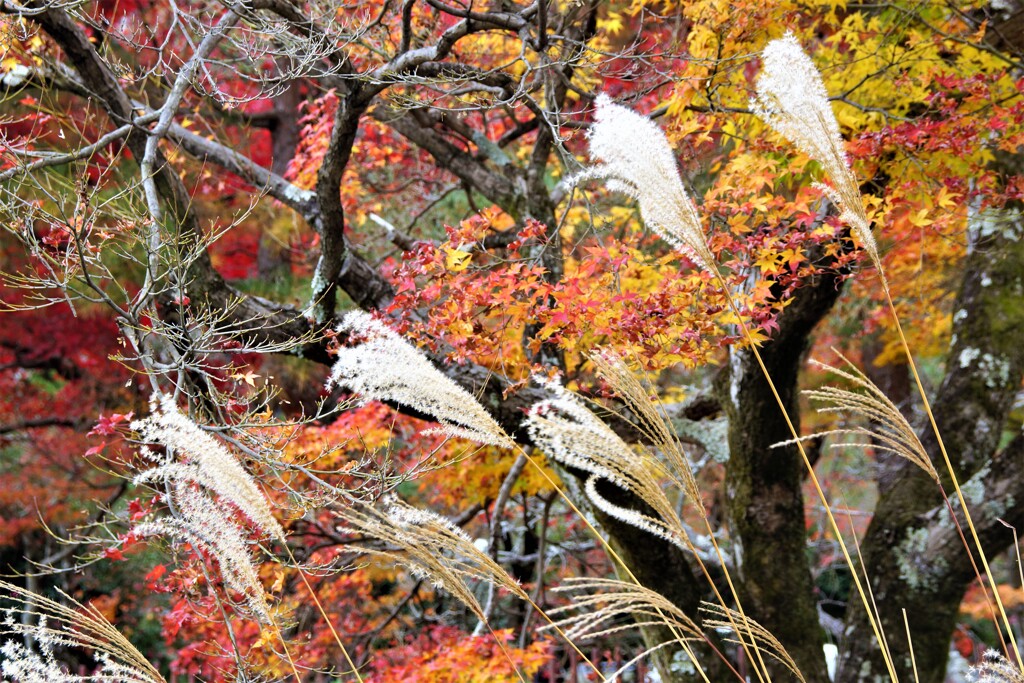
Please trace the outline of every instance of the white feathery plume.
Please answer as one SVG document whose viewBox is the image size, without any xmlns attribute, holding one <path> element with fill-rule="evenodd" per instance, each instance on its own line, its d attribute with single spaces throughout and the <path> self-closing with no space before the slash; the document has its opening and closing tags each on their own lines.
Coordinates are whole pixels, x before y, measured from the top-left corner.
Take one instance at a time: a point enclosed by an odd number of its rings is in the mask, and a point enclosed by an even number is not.
<svg viewBox="0 0 1024 683">
<path fill-rule="evenodd" d="M 679 173 L 675 156 L 663 131 L 652 120 L 614 103 L 605 93 L 597 96 L 595 120 L 589 132 L 590 153 L 602 162 L 581 176 L 608 178 L 608 188 L 632 196 L 639 204 L 642 218 L 647 227 L 695 261 L 698 266 L 710 271 L 713 267 L 713 257 L 708 247 L 696 206 L 686 191 Z"/>
<path fill-rule="evenodd" d="M 535 376 L 535 380 L 554 396 L 532 406 L 529 412 L 526 425 L 533 443 L 549 456 L 567 466 L 596 475 L 620 486 L 626 485 L 618 473 L 605 463 L 625 462 L 633 458 L 632 451 L 610 428 L 558 382 Z"/>
<path fill-rule="evenodd" d="M 39 652 L 34 651 L 23 644 L 13 641 L 6 641 L 0 649 L 0 672 L 12 683 L 151 683 L 154 679 L 144 672 L 116 662 L 105 654 L 96 654 L 95 659 L 100 668 L 94 673 L 87 675 L 78 675 L 70 673 L 54 657 L 53 648 L 56 643 L 54 638 L 37 638 Z M 46 627 L 44 619 L 40 626 Z"/>
<path fill-rule="evenodd" d="M 788 32 L 783 38 L 771 41 L 762 52 L 763 69 L 756 82 L 757 96 L 751 100 L 751 109 L 780 135 L 786 138 L 812 159 L 818 162 L 832 182 L 832 186 L 819 183 L 815 185 L 838 207 L 841 220 L 851 228 L 876 266 L 880 266 L 878 251 L 865 211 L 860 190 L 845 153 L 843 139 L 820 74 L 793 34 Z"/>
<path fill-rule="evenodd" d="M 370 314 L 359 311 L 347 313 L 337 331 L 365 338 L 359 345 L 340 349 L 327 386 L 343 385 L 367 399 L 398 403 L 433 417 L 441 424 L 438 431 L 451 436 L 469 439 L 480 443 L 509 447 L 515 445 L 493 418 L 472 395 L 438 370 L 420 351 Z"/>
<path fill-rule="evenodd" d="M 585 491 L 595 506 L 610 517 L 647 531 L 684 549 L 692 549 L 684 528 L 674 506 L 665 493 L 663 482 L 665 468 L 646 450 L 633 450 L 601 420 L 583 405 L 581 401 L 558 383 L 538 378 L 539 383 L 554 394 L 554 398 L 535 404 L 529 412 L 526 425 L 534 444 L 550 457 L 568 467 L 591 473 L 585 484 Z M 597 487 L 598 479 L 604 479 L 616 486 L 632 493 L 649 505 L 657 517 L 620 506 L 602 496 Z"/>
<path fill-rule="evenodd" d="M 151 400 L 152 413 L 149 418 L 131 423 L 133 428 L 148 442 L 161 444 L 167 448 L 170 455 L 178 454 L 185 462 L 166 462 L 137 476 L 136 483 L 161 479 L 169 481 L 193 481 L 214 492 L 235 507 L 260 528 L 281 542 L 285 541 L 285 532 L 274 516 L 269 503 L 251 475 L 224 445 L 180 412 L 172 397 L 160 394 Z"/>
<path fill-rule="evenodd" d="M 984 653 L 982 663 L 976 666 L 972 666 L 968 674 L 967 680 L 971 683 L 1024 683 L 1024 673 L 997 651 L 989 649 Z"/>
<path fill-rule="evenodd" d="M 159 536 L 181 539 L 217 559 L 219 572 L 226 586 L 242 595 L 252 615 L 263 623 L 272 623 L 271 611 L 250 550 L 241 528 L 233 522 L 231 512 L 187 481 L 178 479 L 175 483 L 172 499 L 176 508 L 177 516 L 139 524 L 133 528 L 133 533 L 138 537 Z"/>
</svg>

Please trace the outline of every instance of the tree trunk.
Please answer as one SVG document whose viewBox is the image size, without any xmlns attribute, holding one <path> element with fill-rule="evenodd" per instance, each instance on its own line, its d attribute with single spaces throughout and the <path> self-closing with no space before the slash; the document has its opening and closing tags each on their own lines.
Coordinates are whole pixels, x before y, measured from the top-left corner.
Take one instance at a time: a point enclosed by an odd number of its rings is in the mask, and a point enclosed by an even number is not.
<svg viewBox="0 0 1024 683">
<path fill-rule="evenodd" d="M 1024 280 L 1024 246 L 1019 239 L 1019 213 L 1004 211 L 980 215 L 972 226 L 972 250 L 965 266 L 965 277 L 954 308 L 954 337 L 947 363 L 946 374 L 933 403 L 934 414 L 971 511 L 986 543 L 985 552 L 991 557 L 1012 541 L 1012 535 L 998 529 L 997 518 L 1015 515 L 1012 497 L 1020 464 L 1016 441 L 997 457 L 1004 465 L 997 469 L 993 461 L 1005 423 L 1024 374 L 1024 350 L 1019 335 L 1024 326 L 1024 311 L 1019 304 Z M 891 486 L 884 490 L 861 548 L 895 668 L 901 679 L 914 680 L 902 612 L 906 609 L 920 683 L 940 683 L 944 680 L 949 644 L 963 594 L 974 575 L 969 556 L 950 520 L 937 485 L 923 471 L 905 460 L 895 465 Z M 837 682 L 864 683 L 888 679 L 882 657 L 862 605 L 851 603 Z M 956 499 L 933 431 L 927 425 L 921 429 L 921 440 L 940 474 L 951 500 Z"/>
<path fill-rule="evenodd" d="M 813 584 L 806 557 L 806 528 L 801 488 L 806 474 L 805 466 L 795 446 L 773 448 L 774 444 L 792 439 L 778 404 L 750 349 L 734 349 L 718 384 L 718 393 L 728 415 L 730 456 L 726 474 L 726 497 L 741 583 L 740 598 L 747 614 L 774 634 L 792 656 L 808 682 L 828 682 L 823 652 L 823 632 L 818 620 Z M 794 300 L 780 315 L 778 334 L 760 350 L 767 369 L 795 426 L 800 429 L 796 397 L 798 377 L 811 332 L 838 298 L 842 283 L 836 276 L 821 276 L 798 290 Z M 794 676 L 769 656 L 764 659 L 775 681 L 791 680 Z"/>
</svg>

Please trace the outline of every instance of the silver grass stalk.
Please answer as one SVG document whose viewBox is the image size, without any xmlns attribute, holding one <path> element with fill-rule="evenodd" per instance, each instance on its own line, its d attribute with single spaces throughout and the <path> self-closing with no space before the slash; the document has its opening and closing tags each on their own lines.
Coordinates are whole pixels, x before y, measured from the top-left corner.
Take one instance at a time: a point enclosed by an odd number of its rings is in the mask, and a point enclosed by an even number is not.
<svg viewBox="0 0 1024 683">
<path fill-rule="evenodd" d="M 655 449 L 663 455 L 669 465 L 667 474 L 680 489 L 684 491 L 703 518 L 706 514 L 698 484 L 694 476 L 691 463 L 674 432 L 670 422 L 657 410 L 656 403 L 651 400 L 650 393 L 638 377 L 614 350 L 606 348 L 595 351 L 590 357 L 598 374 L 623 401 L 636 418 L 635 424 Z"/>
<path fill-rule="evenodd" d="M 102 683 L 165 683 L 163 677 L 123 634 L 111 625 L 95 607 L 80 604 L 61 592 L 68 604 L 61 603 L 15 585 L 0 580 L 0 593 L 15 602 L 16 606 L 4 609 L 0 635 L 30 636 L 40 648 L 37 652 L 14 640 L 7 640 L 0 649 L 0 673 L 13 683 L 83 683 L 87 681 Z M 54 647 L 76 647 L 91 651 L 99 667 L 95 674 L 87 676 L 74 675 L 65 671 L 53 657 Z M 24 621 L 21 617 L 26 614 L 34 617 L 34 623 Z"/>
<path fill-rule="evenodd" d="M 742 637 L 752 638 L 757 649 L 768 654 L 788 668 L 801 683 L 805 683 L 805 679 L 795 662 L 778 639 L 767 629 L 751 618 L 740 612 L 719 604 L 704 602 L 700 608 L 711 616 L 703 621 L 706 627 L 732 631 L 735 634 L 738 628 L 742 628 Z M 741 645 L 743 641 L 736 639 L 726 639 Z M 736 638 L 740 637 L 738 633 Z"/>
<path fill-rule="evenodd" d="M 420 351 L 370 314 L 358 310 L 347 314 L 338 328 L 339 332 L 361 336 L 366 340 L 357 346 L 340 349 L 327 386 L 343 385 L 367 399 L 399 403 L 433 417 L 441 424 L 439 431 L 450 436 L 470 439 L 479 443 L 510 447 L 515 445 L 492 417 L 472 395 L 438 370 Z"/>
<path fill-rule="evenodd" d="M 564 584 L 552 590 L 570 595 L 570 604 L 548 611 L 550 616 L 559 617 L 552 626 L 562 629 L 566 638 L 573 642 L 578 642 L 611 636 L 616 638 L 624 631 L 630 631 L 650 626 L 666 628 L 673 637 L 645 649 L 606 680 L 614 680 L 639 660 L 665 647 L 703 639 L 702 631 L 678 606 L 658 593 L 635 583 L 603 578 L 569 577 Z"/>
<path fill-rule="evenodd" d="M 589 134 L 590 154 L 603 162 L 583 174 L 582 178 L 593 177 L 606 178 L 608 188 L 629 195 L 638 202 L 645 225 L 709 272 L 713 269 L 713 257 L 706 242 L 697 208 L 684 187 L 673 151 L 663 131 L 651 120 L 615 103 L 605 93 L 597 97 L 595 120 Z"/>
<path fill-rule="evenodd" d="M 845 365 L 846 370 L 813 360 L 813 364 L 850 382 L 860 389 L 852 391 L 831 386 L 801 392 L 806 396 L 825 405 L 818 409 L 819 413 L 847 413 L 868 419 L 869 426 L 828 430 L 813 434 L 802 439 L 813 439 L 829 435 L 852 435 L 865 439 L 855 443 L 833 444 L 835 448 L 855 446 L 893 454 L 908 460 L 922 469 L 937 483 L 941 483 L 938 473 L 916 432 L 895 404 L 864 373 L 859 370 L 844 356 L 833 349 Z"/>
<path fill-rule="evenodd" d="M 176 516 L 139 524 L 133 528 L 133 533 L 140 537 L 157 536 L 182 540 L 216 559 L 221 577 L 228 588 L 242 595 L 250 612 L 261 623 L 272 623 L 271 610 L 242 528 L 233 521 L 231 511 L 185 480 L 178 479 L 175 483 L 172 495 Z"/>
<path fill-rule="evenodd" d="M 595 507 L 611 517 L 646 531 L 686 549 L 691 547 L 684 526 L 679 518 L 675 507 L 665 494 L 663 466 L 648 451 L 632 449 L 576 397 L 559 384 L 538 378 L 538 382 L 553 394 L 553 398 L 535 404 L 529 412 L 526 425 L 534 444 L 550 457 L 566 466 L 591 473 L 584 488 Z M 656 517 L 616 505 L 601 495 L 596 487 L 601 478 L 635 495 L 652 508 Z"/>
<path fill-rule="evenodd" d="M 431 582 L 435 587 L 443 589 L 465 605 L 483 622 L 487 621 L 486 614 L 468 582 L 472 580 L 484 582 L 502 587 L 524 600 L 528 599 L 526 592 L 505 570 L 486 553 L 480 550 L 463 530 L 445 518 L 432 512 L 414 508 L 391 497 L 384 509 L 362 506 L 341 509 L 335 513 L 356 530 L 385 544 L 383 549 L 360 547 L 355 549 L 365 553 L 387 558 L 409 569 L 413 575 Z"/>
<path fill-rule="evenodd" d="M 787 139 L 808 156 L 819 163 L 832 184 L 815 184 L 838 208 L 841 220 L 851 228 L 876 266 L 881 267 L 878 251 L 865 211 L 859 187 L 844 150 L 844 142 L 820 74 L 793 34 L 788 32 L 783 38 L 771 41 L 762 52 L 762 71 L 756 82 L 756 97 L 751 100 L 751 109 L 780 135 Z"/>
<path fill-rule="evenodd" d="M 215 493 L 236 508 L 262 530 L 281 542 L 285 542 L 285 533 L 272 512 L 270 504 L 253 477 L 224 445 L 180 412 L 172 397 L 160 394 L 151 401 L 152 413 L 149 418 L 131 423 L 133 427 L 146 442 L 160 444 L 168 448 L 168 455 L 180 458 L 183 462 L 166 462 L 137 476 L 136 483 L 158 480 L 173 481 L 192 481 Z"/>
</svg>

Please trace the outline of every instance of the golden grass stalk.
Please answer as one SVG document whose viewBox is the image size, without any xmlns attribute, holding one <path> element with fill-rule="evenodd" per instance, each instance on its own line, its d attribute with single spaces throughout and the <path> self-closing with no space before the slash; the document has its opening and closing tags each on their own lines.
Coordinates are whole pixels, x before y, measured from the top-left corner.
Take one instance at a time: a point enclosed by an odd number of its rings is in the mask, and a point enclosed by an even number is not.
<svg viewBox="0 0 1024 683">
<path fill-rule="evenodd" d="M 792 34 L 787 34 L 784 38 L 770 42 L 763 53 L 763 71 L 757 82 L 758 97 L 752 102 L 754 110 L 773 128 L 822 165 L 832 182 L 831 186 L 819 185 L 840 210 L 840 217 L 853 231 L 875 265 L 906 356 L 934 434 L 990 585 L 995 585 L 988 561 L 933 414 L 932 409 L 900 322 L 865 211 L 858 184 L 845 155 L 842 137 L 819 73 Z M 993 597 L 1005 628 L 1013 632 L 998 592 L 993 590 Z M 1010 638 L 1016 661 L 1022 661 L 1015 639 Z"/>
<path fill-rule="evenodd" d="M 686 641 L 703 640 L 703 633 L 700 627 L 676 605 L 655 591 L 631 582 L 605 578 L 568 577 L 562 585 L 551 589 L 555 592 L 570 595 L 570 604 L 550 610 L 551 616 L 568 615 L 556 621 L 570 638 L 582 640 L 599 638 L 626 630 L 643 626 L 667 626 L 666 619 L 682 634 L 681 638 Z"/>
<path fill-rule="evenodd" d="M 667 475 L 672 482 L 688 496 L 704 522 L 711 543 L 714 548 L 731 594 L 740 614 L 745 616 L 742 604 L 726 560 L 711 525 L 689 460 L 669 420 L 657 410 L 656 405 L 638 375 L 631 370 L 624 360 L 613 351 L 605 349 L 590 355 L 598 373 L 624 402 L 636 418 L 635 425 L 667 462 Z M 755 663 L 754 670 L 759 678 L 770 678 L 752 633 L 749 638 L 738 641 L 750 661 Z M 720 603 L 726 603 L 704 562 L 684 532 L 683 538 Z M 647 458 L 662 470 L 666 469 L 661 463 L 645 450 Z M 673 518 L 682 530 L 683 526 L 672 507 Z M 740 624 L 732 623 L 733 631 L 740 632 Z"/>
<path fill-rule="evenodd" d="M 898 315 L 864 208 L 858 184 L 843 150 L 843 141 L 819 73 L 791 33 L 769 44 L 763 54 L 764 70 L 757 83 L 758 96 L 752 104 L 755 111 L 771 126 L 821 165 L 832 181 L 833 186 L 821 186 L 827 196 L 839 207 L 840 217 L 856 234 L 877 269 L 883 291 L 924 407 L 986 575 L 990 586 L 996 585 L 985 553 L 937 424 Z M 1012 628 L 997 590 L 991 592 L 1004 627 L 1012 634 Z M 1015 639 L 1011 637 L 1010 642 L 1017 661 L 1022 661 Z"/>
<path fill-rule="evenodd" d="M 292 564 L 295 568 L 303 584 L 309 593 L 318 611 L 331 633 L 333 638 L 351 671 L 359 683 L 363 683 L 363 678 L 351 656 L 326 612 L 320 600 L 309 581 L 305 572 L 294 556 L 289 546 L 285 543 L 284 548 Z M 284 648 L 293 672 L 295 672 L 295 666 L 287 649 L 283 635 L 276 625 L 278 637 Z M 296 679 L 300 680 L 296 671 Z"/>
<path fill-rule="evenodd" d="M 906 609 L 901 609 L 908 645 L 914 679 L 915 683 L 919 683 L 919 676 L 917 668 L 916 658 L 913 647 L 912 635 L 910 629 Z"/>
<path fill-rule="evenodd" d="M 759 352 L 755 341 L 741 314 L 727 283 L 714 259 L 698 259 L 698 264 L 707 269 L 726 295 L 729 307 L 736 319 L 744 339 L 748 344 L 780 410 L 805 466 L 816 493 L 823 506 L 847 565 L 851 567 L 855 587 L 867 613 L 872 629 L 881 644 L 883 641 L 877 615 L 874 611 L 830 506 L 797 431 Z M 704 243 L 702 253 L 709 251 L 702 231 L 693 229 L 689 208 L 693 201 L 683 192 L 678 192 L 682 185 L 673 183 L 671 191 L 644 193 L 631 193 L 641 204 L 641 215 L 646 220 L 657 208 L 657 215 L 671 215 L 659 204 L 668 201 L 675 201 L 685 203 L 675 210 L 682 223 L 677 228 L 694 240 L 699 236 Z M 651 141 L 648 145 L 669 146 L 663 132 L 648 120 L 635 114 L 630 117 L 613 117 L 617 127 L 635 126 L 635 134 Z M 637 172 L 632 179 L 635 184 L 640 184 L 648 178 L 647 174 L 635 171 L 645 163 L 643 147 L 633 146 L 633 152 L 626 146 L 616 148 L 617 153 L 628 156 L 628 162 L 624 160 L 615 166 L 619 174 Z M 834 118 L 830 108 L 821 107 L 818 97 L 813 109 L 819 122 Z M 883 655 L 891 680 L 897 681 L 891 654 L 883 647 Z M 688 243 L 680 251 L 689 256 L 693 255 L 695 246 Z M 830 130 L 824 132 L 829 141 L 827 144 L 834 147 L 835 139 Z M 625 134 L 608 126 L 607 134 L 611 136 L 618 134 L 624 138 Z M 869 230 L 861 240 L 867 245 L 873 245 L 873 239 L 869 244 L 870 234 Z M 660 203 L 647 209 L 643 205 L 645 201 Z M 595 129 L 605 125 L 599 117 L 594 125 Z M 605 106 L 628 111 L 618 105 L 606 104 Z M 599 131 L 591 129 L 591 139 L 599 135 Z M 854 211 L 856 206 L 845 206 L 847 212 Z M 662 228 L 656 224 L 649 227 L 658 231 Z M 596 156 L 603 159 L 607 156 L 597 151 Z M 802 69 L 797 74 L 807 71 Z"/>
<path fill-rule="evenodd" d="M 484 581 L 504 588 L 523 600 L 530 601 L 529 596 L 515 580 L 491 557 L 477 548 L 467 533 L 447 519 L 432 512 L 412 507 L 392 497 L 384 510 L 368 506 L 354 506 L 338 510 L 335 514 L 355 529 L 390 546 L 382 549 L 366 547 L 352 548 L 363 553 L 387 558 L 408 569 L 414 576 L 429 581 L 437 588 L 443 589 L 468 608 L 488 629 L 520 679 L 525 682 L 523 675 L 502 641 L 494 632 L 484 609 L 480 604 L 468 582 L 472 580 Z"/>
<path fill-rule="evenodd" d="M 643 650 L 611 675 L 612 681 L 639 660 L 659 650 L 672 645 L 679 645 L 696 665 L 696 659 L 691 647 L 692 642 L 703 641 L 705 637 L 700 627 L 675 604 L 660 594 L 634 582 L 600 578 L 571 577 L 553 591 L 570 595 L 570 604 L 550 610 L 550 616 L 567 615 L 552 622 L 551 626 L 563 629 L 569 639 L 580 642 L 608 636 L 616 636 L 624 631 L 647 627 L 666 627 L 674 637 Z"/>
<path fill-rule="evenodd" d="M 882 287 L 909 365 L 926 414 L 934 434 L 945 465 L 979 557 L 991 590 L 989 594 L 999 613 L 1003 628 L 1012 636 L 1008 639 L 1016 661 L 1024 663 L 1018 646 L 1013 627 L 1008 617 L 1002 600 L 986 554 L 951 460 L 940 432 L 930 403 L 895 307 L 887 281 L 881 268 L 879 271 Z M 952 518 L 960 530 L 960 526 L 953 514 Z M 968 553 L 974 566 L 974 560 L 968 547 Z M 967 547 L 966 539 L 962 540 Z"/>
<path fill-rule="evenodd" d="M 648 391 L 636 373 L 632 371 L 623 358 L 610 349 L 601 349 L 589 355 L 597 372 L 608 384 L 618 397 L 622 399 L 635 417 L 634 425 L 651 445 L 668 462 L 667 475 L 687 496 L 696 511 L 706 520 L 707 514 L 691 463 L 670 424 L 658 410 Z"/>
<path fill-rule="evenodd" d="M 391 497 L 384 510 L 364 505 L 346 507 L 334 513 L 354 529 L 385 544 L 384 548 L 356 547 L 352 549 L 368 554 L 387 558 L 407 568 L 413 575 L 428 581 L 449 593 L 461 602 L 483 622 L 487 621 L 485 613 L 467 581 L 473 580 L 492 583 L 525 600 L 528 596 L 521 586 L 489 555 L 480 551 L 466 532 L 443 517 L 432 512 L 414 508 Z"/>
<path fill-rule="evenodd" d="M 844 361 L 847 371 L 813 360 L 815 365 L 840 376 L 860 387 L 863 391 L 853 391 L 832 387 L 801 392 L 810 398 L 828 404 L 818 412 L 836 412 L 845 411 L 868 419 L 872 426 L 826 430 L 804 438 L 804 440 L 835 434 L 842 435 L 852 434 L 867 437 L 866 442 L 833 444 L 835 448 L 850 446 L 869 448 L 894 454 L 906 459 L 924 470 L 937 484 L 970 558 L 976 576 L 981 582 L 981 573 L 975 562 L 968 543 L 937 471 L 915 431 L 899 410 L 878 387 L 843 355 L 833 348 L 834 352 Z M 988 599 L 993 621 L 997 621 L 996 608 L 992 600 Z M 793 443 L 789 441 L 779 445 Z"/>
<path fill-rule="evenodd" d="M 759 351 L 755 341 L 741 315 L 731 293 L 727 298 L 731 309 L 737 320 L 744 338 L 747 342 L 777 404 L 805 467 L 816 494 L 822 505 L 832 531 L 846 563 L 850 569 L 855 588 L 864 607 L 872 630 L 880 644 L 886 643 L 879 623 L 879 618 L 865 587 L 866 575 L 863 581 L 857 570 L 830 505 L 801 439 Z M 883 644 L 880 650 L 892 683 L 899 683 L 891 653 Z M 728 293 L 727 286 L 720 272 L 716 270 L 716 278 L 720 286 Z"/>
<path fill-rule="evenodd" d="M 780 641 L 768 630 L 747 615 L 724 605 L 704 602 L 700 609 L 711 616 L 704 622 L 707 626 L 720 629 L 727 629 L 737 633 L 737 623 L 741 624 L 745 635 L 750 634 L 757 646 L 757 650 L 765 652 L 784 665 L 801 683 L 805 683 L 805 679 L 794 661 Z M 744 642 L 731 639 L 731 642 Z"/>
<path fill-rule="evenodd" d="M 811 363 L 854 384 L 860 391 L 844 389 L 832 386 L 802 392 L 806 397 L 826 405 L 818 409 L 818 413 L 833 413 L 844 412 L 866 418 L 870 425 L 821 431 L 802 438 L 806 440 L 831 435 L 852 435 L 866 438 L 864 442 L 833 444 L 835 448 L 856 446 L 894 454 L 906 459 L 924 470 L 936 483 L 941 485 L 939 475 L 915 431 L 895 404 L 862 372 L 837 350 L 831 349 L 843 361 L 845 369 L 812 360 Z M 787 445 L 794 442 L 789 441 L 779 445 Z"/>
<path fill-rule="evenodd" d="M 82 677 L 66 674 L 53 658 L 52 649 L 56 646 L 80 647 L 91 651 L 100 667 L 97 678 L 128 683 L 165 683 L 165 679 L 137 648 L 94 607 L 83 605 L 60 591 L 67 605 L 5 581 L 0 581 L 0 590 L 18 606 L 3 609 L 4 620 L 0 627 L 0 634 L 30 636 L 38 642 L 43 654 L 35 653 L 24 645 L 12 640 L 7 641 L 0 652 L 3 657 L 0 668 L 4 675 L 16 681 L 55 683 L 77 681 Z M 24 623 L 20 617 L 27 614 L 36 619 L 35 623 Z"/>
</svg>

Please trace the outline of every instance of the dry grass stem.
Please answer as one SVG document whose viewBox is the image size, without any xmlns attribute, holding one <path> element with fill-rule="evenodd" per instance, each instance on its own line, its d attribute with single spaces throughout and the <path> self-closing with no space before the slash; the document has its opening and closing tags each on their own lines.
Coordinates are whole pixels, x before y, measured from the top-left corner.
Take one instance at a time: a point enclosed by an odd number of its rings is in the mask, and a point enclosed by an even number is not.
<svg viewBox="0 0 1024 683">
<path fill-rule="evenodd" d="M 788 668 L 801 683 L 805 683 L 805 679 L 794 661 L 782 644 L 772 633 L 751 618 L 740 612 L 718 604 L 704 602 L 701 609 L 711 617 L 704 621 L 705 627 L 730 630 L 739 637 L 737 625 L 739 622 L 743 637 L 750 637 L 754 640 L 753 645 L 758 652 L 765 652 Z M 742 640 L 732 638 L 732 642 L 743 644 Z"/>
<path fill-rule="evenodd" d="M 360 546 L 354 550 L 390 559 L 407 568 L 416 576 L 432 582 L 435 587 L 443 589 L 464 604 L 483 622 L 487 621 L 485 613 L 468 582 L 472 580 L 491 583 L 507 590 L 523 600 L 530 599 L 522 587 L 496 562 L 486 553 L 480 550 L 466 532 L 442 516 L 391 499 L 383 510 L 367 506 L 355 506 L 339 510 L 335 513 L 355 530 L 384 543 L 385 547 L 381 549 Z"/>
<path fill-rule="evenodd" d="M 597 638 L 647 625 L 655 625 L 673 628 L 685 639 L 703 640 L 703 632 L 677 605 L 658 593 L 635 583 L 606 578 L 568 577 L 563 584 L 552 591 L 571 595 L 571 604 L 548 611 L 551 616 L 575 613 L 557 620 L 556 624 L 563 628 L 567 636 L 575 641 Z"/>
<path fill-rule="evenodd" d="M 340 348 L 328 385 L 343 385 L 367 399 L 401 404 L 433 417 L 441 424 L 439 431 L 449 435 L 487 444 L 509 447 L 515 445 L 493 418 L 471 394 L 441 372 L 415 347 L 368 313 L 355 311 L 347 314 L 338 328 L 339 332 L 353 335 L 364 340 L 359 346 Z"/>
<path fill-rule="evenodd" d="M 725 559 L 717 541 L 701 497 L 698 484 L 694 476 L 690 462 L 673 430 L 671 422 L 658 412 L 655 402 L 651 400 L 650 393 L 638 377 L 620 356 L 610 350 L 602 350 L 590 355 L 598 373 L 626 404 L 636 417 L 638 428 L 667 462 L 668 475 L 674 484 L 687 495 L 703 519 L 708 531 L 708 537 L 716 552 L 733 598 L 742 611 L 742 607 Z M 725 603 L 701 558 L 691 547 L 713 591 L 721 602 Z M 764 669 L 760 654 L 749 650 L 744 641 L 743 646 L 748 656 Z M 755 665 L 755 672 L 759 680 L 764 680 L 759 669 Z M 731 628 L 737 630 L 741 627 L 734 623 Z"/>
<path fill-rule="evenodd" d="M 552 590 L 570 595 L 571 604 L 548 611 L 551 616 L 568 615 L 556 620 L 552 625 L 563 630 L 565 636 L 574 642 L 583 642 L 645 627 L 661 627 L 670 631 L 674 637 L 643 650 L 607 680 L 613 680 L 637 661 L 662 648 L 673 645 L 681 645 L 689 652 L 689 642 L 704 640 L 703 632 L 679 607 L 660 594 L 635 583 L 612 579 L 576 577 L 566 579 L 566 583 Z"/>
<path fill-rule="evenodd" d="M 833 413 L 844 412 L 866 418 L 871 426 L 826 430 L 804 438 L 814 438 L 833 434 L 863 436 L 865 441 L 851 444 L 845 443 L 832 445 L 837 448 L 853 445 L 894 454 L 907 459 L 925 471 L 939 484 L 940 478 L 932 462 L 914 430 L 898 408 L 864 373 L 859 370 L 844 356 L 832 349 L 845 364 L 846 370 L 813 360 L 815 365 L 848 381 L 859 387 L 861 391 L 841 389 L 833 386 L 801 392 L 811 399 L 827 405 L 817 410 L 821 413 Z"/>
<path fill-rule="evenodd" d="M 707 515 L 691 463 L 669 421 L 658 412 L 656 400 L 651 400 L 651 393 L 627 364 L 623 358 L 608 348 L 595 351 L 590 357 L 598 374 L 625 403 L 636 418 L 635 425 L 653 447 L 668 463 L 667 474 L 686 495 L 703 518 Z"/>
<path fill-rule="evenodd" d="M 109 683 L 165 683 L 164 679 L 152 664 L 94 607 L 82 605 L 63 593 L 67 605 L 12 584 L 0 580 L 0 591 L 8 598 L 16 602 L 17 606 L 4 609 L 0 635 L 29 636 L 37 642 L 40 652 L 34 652 L 25 645 L 14 640 L 7 640 L 0 649 L 0 669 L 4 676 L 17 683 L 76 683 L 88 681 L 103 681 Z M 54 647 L 84 648 L 92 652 L 99 667 L 93 676 L 80 676 L 67 673 L 53 657 Z M 22 615 L 30 615 L 36 623 L 22 621 Z"/>
</svg>

